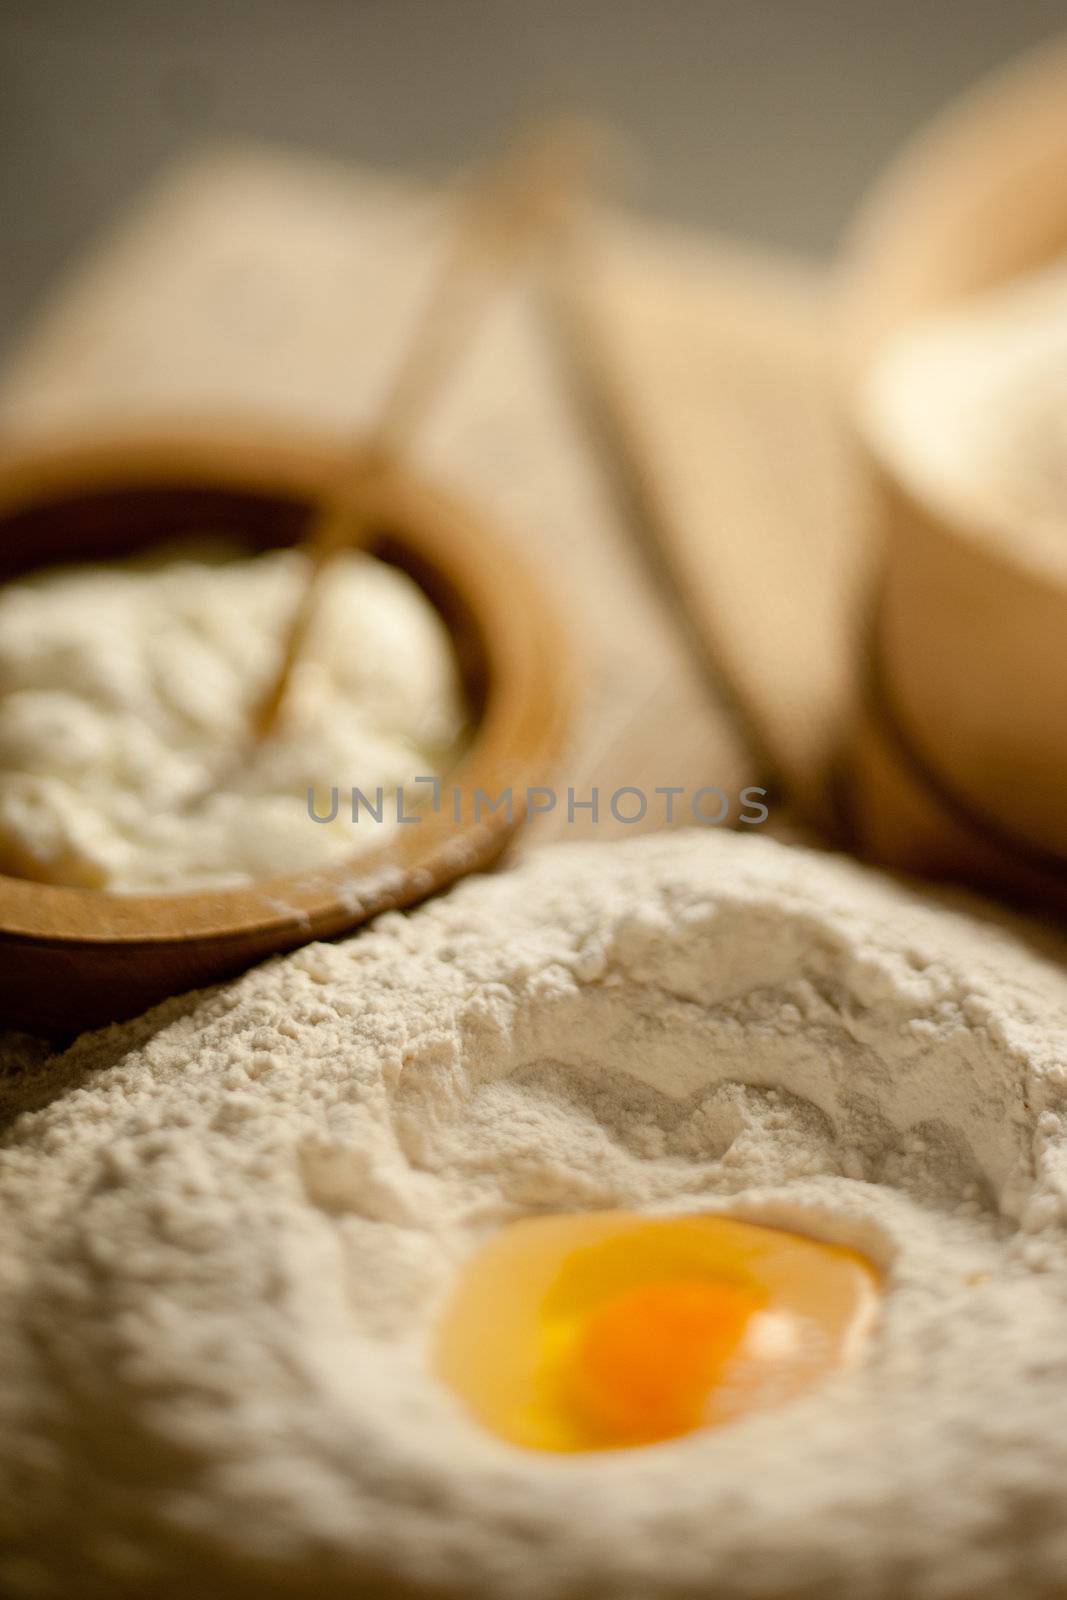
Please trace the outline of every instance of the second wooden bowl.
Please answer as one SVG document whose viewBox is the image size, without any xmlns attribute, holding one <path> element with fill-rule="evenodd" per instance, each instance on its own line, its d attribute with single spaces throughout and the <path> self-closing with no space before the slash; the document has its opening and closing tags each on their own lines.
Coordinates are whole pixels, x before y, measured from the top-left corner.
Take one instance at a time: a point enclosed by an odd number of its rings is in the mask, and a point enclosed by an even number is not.
<svg viewBox="0 0 1067 1600">
<path fill-rule="evenodd" d="M 523 819 L 525 790 L 545 782 L 561 747 L 573 675 L 558 622 L 509 540 L 494 534 L 468 506 L 416 478 L 404 476 L 383 489 L 372 553 L 407 570 L 441 613 L 451 633 L 470 709 L 472 734 L 456 769 L 442 776 L 450 801 L 380 843 L 318 872 L 279 876 L 239 889 L 141 897 L 43 885 L 0 875 L 0 1024 L 59 1035 L 136 1013 L 165 996 L 235 974 L 267 955 L 348 931 L 385 908 L 407 906 L 494 859 Z M 116 558 L 162 540 L 206 530 L 237 536 L 253 549 L 293 544 L 301 538 L 312 510 L 344 460 L 340 447 L 223 427 L 213 434 L 115 438 L 36 449 L 0 461 L 0 581 L 49 564 Z M 478 791 L 494 800 L 505 789 L 514 797 L 511 812 L 474 802 Z M 452 794 L 460 795 L 458 822 Z"/>
<path fill-rule="evenodd" d="M 856 229 L 845 287 L 845 350 L 855 414 L 885 537 L 884 571 L 874 610 L 867 687 L 847 761 L 858 844 L 878 860 L 924 873 L 962 877 L 1067 907 L 1067 585 L 1062 570 L 1043 570 L 1012 529 L 967 520 L 929 502 L 885 443 L 871 434 L 861 402 L 865 384 L 890 340 L 914 323 L 1044 264 L 1067 249 L 1067 46 L 1059 45 L 1028 58 L 972 92 L 920 134 L 877 187 Z"/>
</svg>

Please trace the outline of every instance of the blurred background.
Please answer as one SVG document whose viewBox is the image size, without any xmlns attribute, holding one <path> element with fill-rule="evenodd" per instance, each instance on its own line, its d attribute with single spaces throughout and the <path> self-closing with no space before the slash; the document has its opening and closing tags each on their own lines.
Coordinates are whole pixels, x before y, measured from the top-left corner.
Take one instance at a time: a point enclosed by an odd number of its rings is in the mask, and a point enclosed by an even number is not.
<svg viewBox="0 0 1067 1600">
<path fill-rule="evenodd" d="M 0 0 L 0 205 L 3 209 L 0 353 L 41 291 L 112 213 L 173 158 L 210 140 L 249 136 L 372 162 L 436 170 L 488 147 L 518 112 L 577 103 L 604 114 L 635 138 L 648 160 L 640 201 L 655 214 L 811 253 L 828 253 L 871 176 L 913 127 L 975 77 L 1012 54 L 1067 27 L 1065 0 Z"/>
<path fill-rule="evenodd" d="M 522 293 L 475 349 L 416 451 L 420 463 L 477 500 L 524 539 L 592 641 L 573 781 L 594 784 L 770 784 L 784 831 L 796 824 L 886 864 L 1067 902 L 1063 855 L 1066 586 L 1040 598 L 1048 637 L 1034 630 L 1013 511 L 999 565 L 959 519 L 990 599 L 987 619 L 947 572 L 933 585 L 855 444 L 866 425 L 839 358 L 861 350 L 857 288 L 874 325 L 925 276 L 949 298 L 1028 270 L 1064 246 L 1067 50 L 1050 51 L 964 119 L 970 159 L 939 168 L 929 122 L 972 84 L 1067 32 L 1067 0 L 0 0 L 0 125 L 3 135 L 0 301 L 0 430 L 6 444 L 38 428 L 245 413 L 304 427 L 350 428 L 373 413 L 433 271 L 432 231 L 403 233 L 403 190 L 362 179 L 358 167 L 441 178 L 499 148 L 518 122 L 573 109 L 616 126 L 638 156 L 624 196 L 653 219 L 700 230 L 695 241 L 604 215 L 586 284 L 570 262 L 571 313 L 548 322 Z M 850 255 L 852 297 L 825 267 L 884 167 L 914 134 L 931 188 L 872 270 Z M 910 684 L 908 732 L 867 670 L 873 598 L 891 570 L 904 627 L 879 681 Z M 1020 562 L 1020 601 L 996 650 L 987 626 L 1007 616 L 1001 568 Z M 952 441 L 957 401 L 921 437 Z"/>
</svg>

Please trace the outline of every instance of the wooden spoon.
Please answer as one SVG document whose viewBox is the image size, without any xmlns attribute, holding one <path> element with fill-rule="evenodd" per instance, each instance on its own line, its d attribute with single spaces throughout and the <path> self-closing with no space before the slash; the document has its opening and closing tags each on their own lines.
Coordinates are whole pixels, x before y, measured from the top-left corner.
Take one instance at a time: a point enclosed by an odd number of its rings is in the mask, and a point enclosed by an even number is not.
<svg viewBox="0 0 1067 1600">
<path fill-rule="evenodd" d="M 307 577 L 289 624 L 274 676 L 252 710 L 251 727 L 253 749 L 277 729 L 293 676 L 311 629 L 324 576 L 333 560 L 362 539 L 373 520 L 381 488 L 403 463 L 413 439 L 469 343 L 494 294 L 533 247 L 560 228 L 589 157 L 589 132 L 576 124 L 560 120 L 517 139 L 468 196 L 438 276 L 388 390 L 375 425 L 354 450 L 349 465 L 316 518 L 305 544 Z"/>
</svg>

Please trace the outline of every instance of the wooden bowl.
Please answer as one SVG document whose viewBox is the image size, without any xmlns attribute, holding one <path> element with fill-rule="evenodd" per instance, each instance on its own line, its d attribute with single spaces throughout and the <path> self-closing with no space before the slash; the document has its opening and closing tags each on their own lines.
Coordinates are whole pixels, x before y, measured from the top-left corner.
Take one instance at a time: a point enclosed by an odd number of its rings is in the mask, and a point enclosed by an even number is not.
<svg viewBox="0 0 1067 1600">
<path fill-rule="evenodd" d="M 451 633 L 471 713 L 472 735 L 455 769 L 443 776 L 447 805 L 425 812 L 419 824 L 395 829 L 387 841 L 312 874 L 282 875 L 233 890 L 135 897 L 0 878 L 0 1023 L 55 1035 L 134 1014 L 168 995 L 235 974 L 265 956 L 346 932 L 385 908 L 408 906 L 461 876 L 492 863 L 523 818 L 526 787 L 544 783 L 561 747 L 573 672 L 557 622 L 512 544 L 489 529 L 469 507 L 416 478 L 404 476 L 383 489 L 376 537 L 365 547 L 411 574 L 440 611 Z M 344 459 L 339 447 L 223 427 L 213 433 L 104 439 L 27 451 L 0 461 L 0 581 L 51 563 L 114 558 L 156 542 L 203 530 L 235 534 L 252 547 L 266 548 L 299 542 L 315 503 Z M 514 795 L 513 816 L 474 804 L 478 789 L 493 798 L 509 787 Z M 451 786 L 461 792 L 461 822 L 455 820 Z"/>
<path fill-rule="evenodd" d="M 876 189 L 855 231 L 844 288 L 845 350 L 853 408 L 885 536 L 884 574 L 873 612 L 869 671 L 845 765 L 859 847 L 881 861 L 915 871 L 960 877 L 1067 907 L 1067 582 L 1053 570 L 1042 571 L 1011 529 L 971 522 L 928 503 L 865 421 L 858 395 L 889 340 L 913 322 L 1046 263 L 1067 245 L 1067 48 L 1063 44 L 1034 54 L 971 93 L 918 136 Z"/>
</svg>

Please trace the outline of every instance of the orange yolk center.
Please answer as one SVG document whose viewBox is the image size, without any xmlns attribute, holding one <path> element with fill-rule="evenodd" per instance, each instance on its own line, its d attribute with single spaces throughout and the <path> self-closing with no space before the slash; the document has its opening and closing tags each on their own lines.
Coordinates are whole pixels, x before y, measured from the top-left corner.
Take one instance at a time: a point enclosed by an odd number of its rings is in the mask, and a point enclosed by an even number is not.
<svg viewBox="0 0 1067 1600">
<path fill-rule="evenodd" d="M 588 1318 L 572 1358 L 567 1386 L 572 1405 L 590 1428 L 619 1444 L 650 1441 L 691 1431 L 701 1424 L 707 1396 L 740 1342 L 756 1304 L 751 1293 L 730 1283 L 695 1279 L 652 1283 L 616 1295 Z"/>
</svg>

